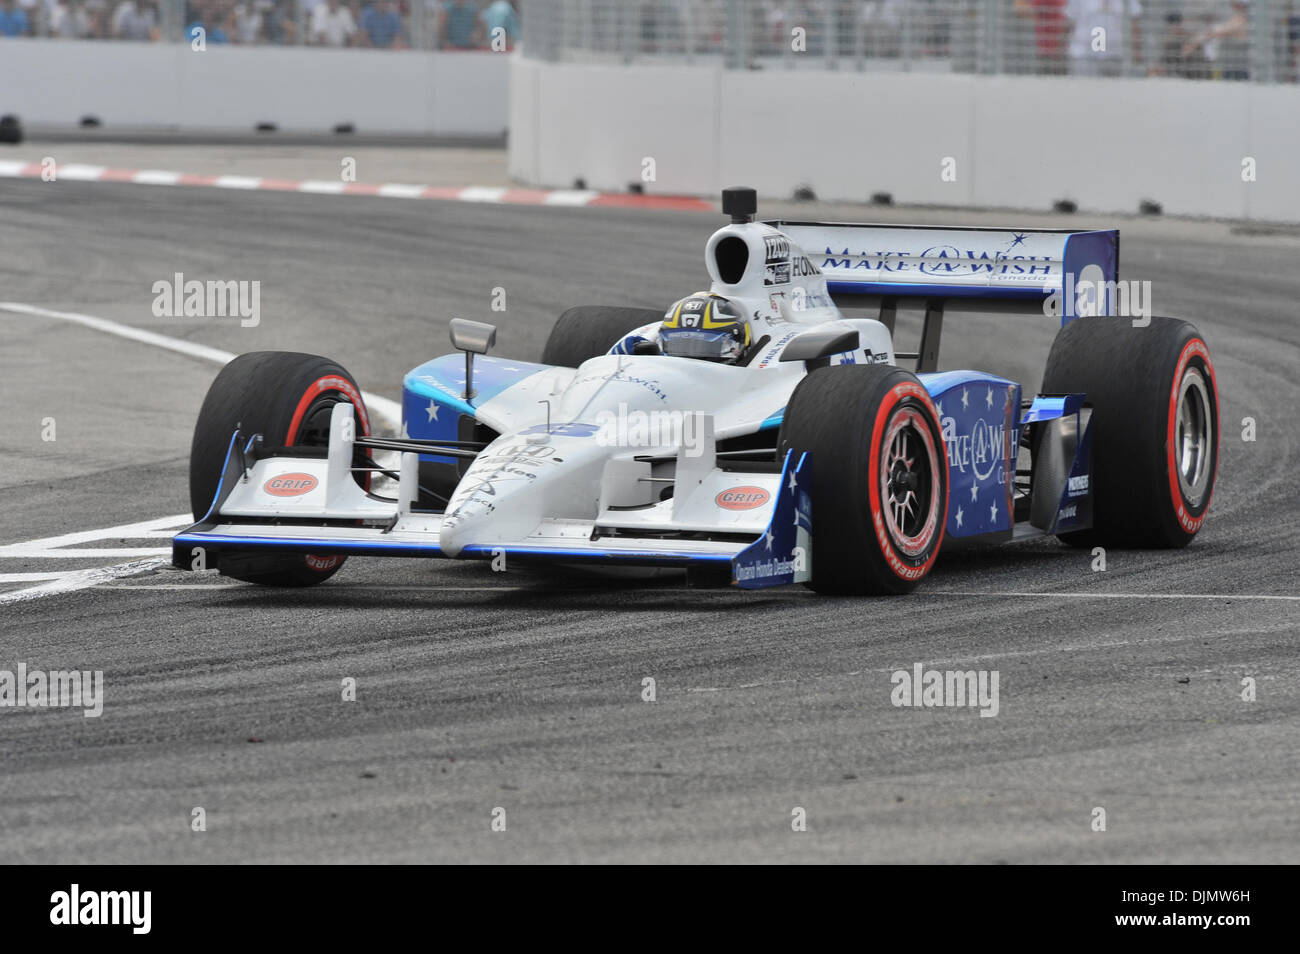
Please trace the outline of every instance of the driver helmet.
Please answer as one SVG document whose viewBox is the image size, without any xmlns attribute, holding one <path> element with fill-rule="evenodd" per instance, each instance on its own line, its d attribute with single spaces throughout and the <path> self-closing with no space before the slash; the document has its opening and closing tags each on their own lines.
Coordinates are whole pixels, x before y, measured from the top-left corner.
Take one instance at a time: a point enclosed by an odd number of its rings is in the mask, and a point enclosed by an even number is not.
<svg viewBox="0 0 1300 954">
<path fill-rule="evenodd" d="M 724 297 L 706 292 L 700 292 L 682 299 L 668 310 L 659 331 L 660 345 L 664 355 L 694 358 L 729 364 L 739 364 L 751 342 L 749 326 L 736 306 Z"/>
</svg>

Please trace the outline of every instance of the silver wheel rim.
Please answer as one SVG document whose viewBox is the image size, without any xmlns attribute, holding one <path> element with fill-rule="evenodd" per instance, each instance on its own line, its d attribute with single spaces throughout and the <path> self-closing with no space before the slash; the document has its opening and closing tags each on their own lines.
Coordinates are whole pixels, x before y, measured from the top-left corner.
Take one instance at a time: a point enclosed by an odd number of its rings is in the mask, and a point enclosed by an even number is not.
<svg viewBox="0 0 1300 954">
<path fill-rule="evenodd" d="M 1211 456 L 1213 452 L 1213 425 L 1209 392 L 1204 377 L 1198 369 L 1190 366 L 1184 374 L 1179 386 L 1174 438 L 1176 442 L 1174 452 L 1180 490 L 1187 503 L 1194 508 L 1202 503 L 1209 485 Z"/>
<path fill-rule="evenodd" d="M 924 554 L 934 537 L 938 524 L 940 477 L 936 448 L 924 418 L 916 409 L 905 408 L 891 417 L 882 442 L 882 460 L 880 468 L 880 488 L 882 516 L 890 537 L 901 552 L 909 558 L 916 558 Z"/>
</svg>

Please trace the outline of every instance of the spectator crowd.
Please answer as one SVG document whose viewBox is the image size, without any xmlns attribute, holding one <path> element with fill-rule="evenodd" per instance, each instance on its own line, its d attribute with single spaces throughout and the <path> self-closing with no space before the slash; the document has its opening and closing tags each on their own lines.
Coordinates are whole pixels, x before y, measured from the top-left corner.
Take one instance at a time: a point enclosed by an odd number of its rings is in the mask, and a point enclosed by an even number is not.
<svg viewBox="0 0 1300 954">
<path fill-rule="evenodd" d="M 1272 44 L 1266 59 L 1282 65 L 1275 81 L 1300 82 L 1300 0 L 1256 0 L 1254 12 L 1250 0 L 740 0 L 738 21 L 750 66 L 794 51 L 793 34 L 800 32 L 798 52 L 839 57 L 886 68 L 890 60 L 962 71 L 976 70 L 976 47 L 988 33 L 996 34 L 1002 54 L 996 72 L 1093 76 L 1148 75 L 1237 80 L 1251 79 L 1252 41 Z M 52 37 L 153 42 L 203 39 L 204 44 L 283 44 L 390 49 L 511 50 L 521 39 L 521 0 L 0 0 L 0 38 Z M 592 50 L 650 54 L 718 54 L 725 46 L 732 0 L 530 0 L 539 15 L 564 21 L 558 26 Z"/>
<path fill-rule="evenodd" d="M 412 48 L 470 50 L 511 48 L 520 41 L 520 0 L 267 0 L 0 0 L 0 39 L 20 37 L 47 37 L 145 42 L 202 37 L 204 44 L 304 44 L 317 46 L 398 49 Z"/>
</svg>

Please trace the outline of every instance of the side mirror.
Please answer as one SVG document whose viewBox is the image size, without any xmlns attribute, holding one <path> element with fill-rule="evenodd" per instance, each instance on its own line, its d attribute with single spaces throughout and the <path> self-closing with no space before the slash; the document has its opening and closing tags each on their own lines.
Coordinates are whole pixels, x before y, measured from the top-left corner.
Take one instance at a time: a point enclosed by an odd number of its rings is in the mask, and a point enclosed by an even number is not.
<svg viewBox="0 0 1300 954">
<path fill-rule="evenodd" d="M 841 331 L 837 330 L 811 331 L 801 334 L 789 342 L 783 350 L 779 358 L 780 362 L 797 361 L 809 362 L 809 370 L 829 363 L 829 357 L 836 354 L 857 350 L 860 346 L 859 332 L 855 329 Z"/>
<path fill-rule="evenodd" d="M 490 324 L 465 319 L 453 318 L 450 322 L 450 337 L 453 347 L 457 350 L 478 354 L 486 354 L 495 343 L 496 327 Z"/>
<path fill-rule="evenodd" d="M 462 398 L 468 402 L 475 394 L 472 384 L 473 360 L 474 354 L 487 354 L 495 342 L 496 327 L 490 324 L 464 319 L 455 318 L 450 320 L 450 337 L 453 347 L 464 352 L 466 365 L 465 386 Z"/>
</svg>

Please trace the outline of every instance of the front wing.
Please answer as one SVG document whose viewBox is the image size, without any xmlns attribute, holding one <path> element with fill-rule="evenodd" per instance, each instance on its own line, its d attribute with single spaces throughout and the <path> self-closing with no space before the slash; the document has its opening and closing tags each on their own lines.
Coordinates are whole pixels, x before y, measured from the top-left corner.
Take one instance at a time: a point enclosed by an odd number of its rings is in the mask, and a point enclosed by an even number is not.
<svg viewBox="0 0 1300 954">
<path fill-rule="evenodd" d="M 293 553 L 324 558 L 345 555 L 440 558 L 446 556 L 438 543 L 444 515 L 416 510 L 419 452 L 401 452 L 397 498 L 382 498 L 362 490 L 352 475 L 351 407 L 342 403 L 335 408 L 327 456 L 272 456 L 250 461 L 253 442 L 236 433 L 231 440 L 219 489 L 206 517 L 173 537 L 173 565 L 182 570 L 229 569 Z M 769 522 L 760 537 L 737 539 L 735 534 L 710 536 L 660 532 L 646 537 L 604 534 L 596 520 L 546 519 L 522 539 L 463 548 L 457 558 L 594 565 L 699 568 L 729 574 L 732 583 L 743 588 L 758 588 L 808 580 L 811 575 L 811 503 L 807 492 L 811 463 L 807 454 L 797 462 L 789 455 L 783 466 Z"/>
</svg>

